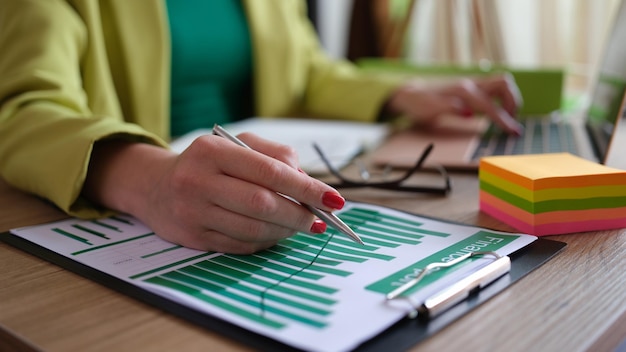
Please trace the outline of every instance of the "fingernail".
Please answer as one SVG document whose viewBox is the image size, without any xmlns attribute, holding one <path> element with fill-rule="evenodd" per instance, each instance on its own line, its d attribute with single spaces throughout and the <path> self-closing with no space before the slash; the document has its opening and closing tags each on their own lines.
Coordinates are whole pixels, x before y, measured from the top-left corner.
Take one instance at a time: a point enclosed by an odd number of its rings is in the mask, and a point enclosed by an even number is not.
<svg viewBox="0 0 626 352">
<path fill-rule="evenodd" d="M 327 228 L 327 224 L 320 219 L 316 219 L 312 225 L 310 231 L 312 233 L 320 234 L 325 232 Z"/>
<path fill-rule="evenodd" d="M 466 117 L 470 117 L 474 115 L 472 109 L 466 108 L 461 111 L 461 116 Z"/>
<path fill-rule="evenodd" d="M 345 199 L 338 194 L 334 192 L 325 192 L 323 195 L 322 200 L 323 204 L 331 208 L 336 209 L 342 209 L 345 204 Z"/>
</svg>

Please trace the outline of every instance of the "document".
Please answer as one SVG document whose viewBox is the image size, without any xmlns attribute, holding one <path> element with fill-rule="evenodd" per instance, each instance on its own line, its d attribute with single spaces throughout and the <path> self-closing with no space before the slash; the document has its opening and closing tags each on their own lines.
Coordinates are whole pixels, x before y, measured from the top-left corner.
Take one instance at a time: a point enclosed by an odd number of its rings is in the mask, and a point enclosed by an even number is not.
<svg viewBox="0 0 626 352">
<path fill-rule="evenodd" d="M 369 204 L 349 202 L 337 215 L 357 232 L 366 245 L 360 245 L 331 230 L 319 236 L 299 233 L 271 248 L 252 255 L 231 255 L 189 249 L 164 241 L 137 219 L 124 215 L 89 221 L 73 219 L 11 230 L 12 234 L 136 286 L 198 311 L 218 318 L 296 348 L 312 351 L 348 351 L 379 334 L 412 311 L 413 307 L 403 299 L 388 301 L 385 295 L 418 275 L 425 266 L 433 262 L 446 262 L 475 251 L 493 251 L 504 256 L 535 241 L 535 236 L 499 232 L 476 227 L 450 223 Z M 418 302 L 488 264 L 488 258 L 478 258 L 429 274 L 407 294 L 414 302 Z"/>
<path fill-rule="evenodd" d="M 313 143 L 317 143 L 332 164 L 337 168 L 341 168 L 345 166 L 356 156 L 362 152 L 373 149 L 380 145 L 389 133 L 389 129 L 386 124 L 298 118 L 267 118 L 255 117 L 224 125 L 229 132 L 235 135 L 245 132 L 254 133 L 266 139 L 293 147 L 298 154 L 301 169 L 310 174 L 323 174 L 329 172 L 313 147 Z M 212 133 L 212 129 L 199 129 L 182 136 L 172 141 L 171 146 L 174 151 L 181 152 L 185 149 L 198 137 Z"/>
</svg>

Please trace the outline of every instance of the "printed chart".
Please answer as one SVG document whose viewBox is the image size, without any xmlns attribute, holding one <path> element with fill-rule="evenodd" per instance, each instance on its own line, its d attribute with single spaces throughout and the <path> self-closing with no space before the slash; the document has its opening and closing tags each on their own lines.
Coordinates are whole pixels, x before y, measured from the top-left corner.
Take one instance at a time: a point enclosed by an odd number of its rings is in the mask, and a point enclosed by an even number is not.
<svg viewBox="0 0 626 352">
<path fill-rule="evenodd" d="M 349 203 L 337 215 L 358 233 L 366 245 L 357 244 L 333 230 L 321 235 L 297 234 L 264 251 L 251 255 L 231 255 L 193 250 L 164 241 L 136 219 L 123 215 L 91 221 L 73 219 L 44 225 L 13 230 L 14 234 L 77 261 L 198 310 L 236 324 L 289 345 L 307 350 L 342 351 L 353 349 L 404 317 L 411 308 L 405 304 L 388 304 L 385 295 L 415 276 L 429 263 L 448 261 L 473 251 L 493 251 L 506 255 L 534 241 L 536 237 L 520 234 L 510 234 L 443 222 L 381 207 L 358 203 Z M 410 294 L 412 299 L 422 299 L 484 265 L 485 261 L 479 259 L 428 275 Z M 372 317 L 365 322 L 361 316 Z"/>
</svg>

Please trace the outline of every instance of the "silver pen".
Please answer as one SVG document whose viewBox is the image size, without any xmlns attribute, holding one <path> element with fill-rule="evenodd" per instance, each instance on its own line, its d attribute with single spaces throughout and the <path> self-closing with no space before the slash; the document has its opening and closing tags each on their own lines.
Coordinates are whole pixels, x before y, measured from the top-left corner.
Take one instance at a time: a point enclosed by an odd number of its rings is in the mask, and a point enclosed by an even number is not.
<svg viewBox="0 0 626 352">
<path fill-rule="evenodd" d="M 334 214 L 299 202 L 291 197 L 278 193 L 282 196 L 304 207 L 326 223 L 349 237 L 354 241 L 360 244 L 364 244 L 360 237 L 346 224 Z M 250 147 L 236 137 L 231 134 L 218 124 L 215 124 L 213 128 L 213 133 L 229 140 L 239 145 L 248 149 L 252 149 Z"/>
</svg>

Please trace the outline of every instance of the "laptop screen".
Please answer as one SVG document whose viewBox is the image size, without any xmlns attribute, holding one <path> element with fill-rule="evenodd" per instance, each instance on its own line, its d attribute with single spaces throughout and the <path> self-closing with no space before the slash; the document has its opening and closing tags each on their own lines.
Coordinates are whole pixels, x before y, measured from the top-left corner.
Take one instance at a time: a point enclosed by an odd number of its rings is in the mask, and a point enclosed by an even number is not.
<svg viewBox="0 0 626 352">
<path fill-rule="evenodd" d="M 604 160 L 617 122 L 621 115 L 622 103 L 626 87 L 626 42 L 626 2 L 622 1 L 614 17 L 612 28 L 605 43 L 604 56 L 601 60 L 597 75 L 595 84 L 587 114 L 587 126 L 600 161 Z"/>
</svg>

